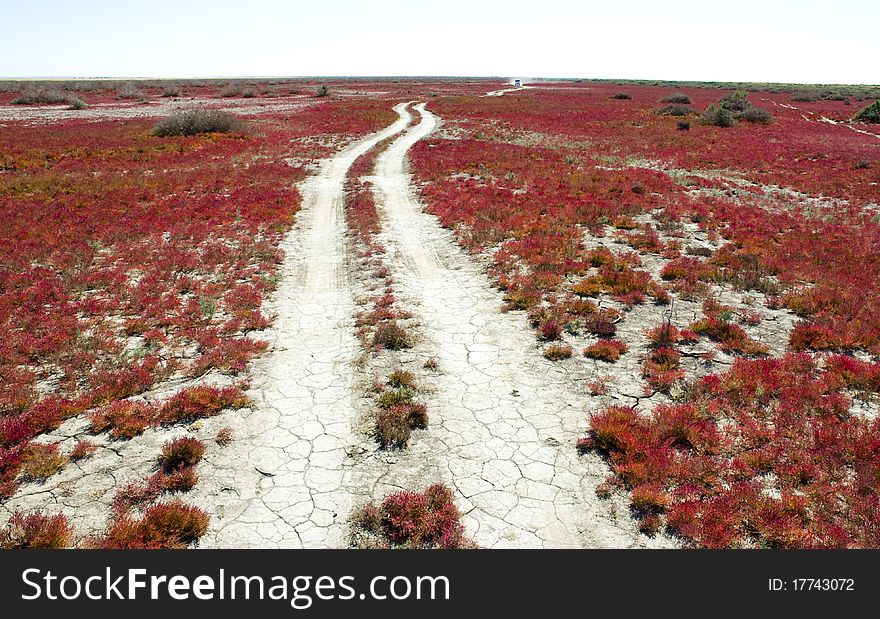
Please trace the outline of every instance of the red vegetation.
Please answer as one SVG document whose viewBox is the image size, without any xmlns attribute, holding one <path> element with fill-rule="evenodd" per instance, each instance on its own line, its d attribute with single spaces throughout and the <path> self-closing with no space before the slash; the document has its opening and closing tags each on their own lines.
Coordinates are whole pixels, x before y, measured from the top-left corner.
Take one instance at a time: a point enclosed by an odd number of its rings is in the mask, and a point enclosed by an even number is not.
<svg viewBox="0 0 880 619">
<path fill-rule="evenodd" d="M 633 504 L 636 509 L 666 514 L 666 526 L 696 544 L 711 547 L 752 546 L 793 547 L 877 547 L 880 543 L 878 476 L 880 469 L 879 422 L 850 414 L 850 390 L 876 396 L 880 381 L 877 366 L 841 356 L 830 357 L 823 368 L 807 355 L 789 355 L 781 359 L 737 360 L 728 373 L 704 377 L 689 393 L 686 401 L 673 405 L 658 405 L 648 417 L 629 408 L 613 407 L 592 418 L 590 436 L 578 445 L 582 449 L 595 447 L 608 455 L 618 479 L 633 489 Z"/>
<path fill-rule="evenodd" d="M 464 528 L 460 522 L 461 514 L 454 504 L 451 490 L 439 483 L 428 487 L 424 492 L 401 492 L 388 495 L 378 507 L 370 503 L 353 516 L 355 524 L 367 532 L 379 538 L 387 547 L 412 548 L 433 548 L 450 549 L 475 547 L 473 542 L 466 537 Z"/>
<path fill-rule="evenodd" d="M 40 513 L 23 514 L 16 511 L 11 517 L 6 527 L 0 531 L 0 549 L 57 549 L 69 547 L 72 541 L 72 529 L 67 519 L 64 515 L 47 516 Z"/>
<path fill-rule="evenodd" d="M 158 503 L 147 508 L 141 518 L 124 515 L 116 519 L 104 535 L 88 540 L 87 544 L 93 547 L 109 549 L 182 549 L 198 541 L 208 529 L 209 517 L 203 510 L 176 500 Z"/>
<path fill-rule="evenodd" d="M 583 354 L 587 357 L 609 362 L 614 362 L 618 360 L 622 354 L 628 350 L 627 345 L 622 341 L 611 339 L 600 339 L 599 341 L 585 348 Z"/>
<path fill-rule="evenodd" d="M 0 135 L 0 212 L 6 224 L 0 238 L 0 324 L 5 335 L 0 345 L 0 497 L 12 494 L 27 442 L 72 417 L 90 413 L 96 431 L 109 429 L 115 438 L 129 438 L 154 425 L 173 423 L 215 413 L 220 409 L 197 392 L 158 407 L 125 399 L 145 393 L 168 376 L 197 376 L 213 370 L 234 375 L 244 371 L 247 361 L 266 347 L 248 334 L 269 324 L 260 311 L 262 299 L 272 289 L 281 254 L 277 244 L 292 223 L 300 200 L 295 183 L 305 177 L 305 161 L 331 153 L 334 139 L 348 139 L 388 124 L 395 117 L 384 100 L 326 101 L 287 115 L 260 114 L 249 134 L 160 138 L 149 134 L 153 120 L 99 121 L 72 120 L 47 126 L 8 124 Z M 233 395 L 222 406 L 242 404 Z M 37 384 L 51 385 L 48 393 Z"/>
</svg>

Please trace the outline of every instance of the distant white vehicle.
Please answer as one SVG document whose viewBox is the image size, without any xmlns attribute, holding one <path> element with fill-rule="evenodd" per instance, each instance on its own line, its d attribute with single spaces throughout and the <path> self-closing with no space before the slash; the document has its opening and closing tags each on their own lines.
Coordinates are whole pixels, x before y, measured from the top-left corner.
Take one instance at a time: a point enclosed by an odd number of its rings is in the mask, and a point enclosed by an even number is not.
<svg viewBox="0 0 880 619">
<path fill-rule="evenodd" d="M 522 87 L 522 80 L 520 79 L 514 79 L 513 83 L 514 87 Z"/>
</svg>

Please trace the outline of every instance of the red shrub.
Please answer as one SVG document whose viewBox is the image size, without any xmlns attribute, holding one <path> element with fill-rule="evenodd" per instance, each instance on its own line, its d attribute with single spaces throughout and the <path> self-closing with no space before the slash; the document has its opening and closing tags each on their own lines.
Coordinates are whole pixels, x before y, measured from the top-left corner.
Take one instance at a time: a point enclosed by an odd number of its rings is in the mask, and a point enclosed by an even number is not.
<svg viewBox="0 0 880 619">
<path fill-rule="evenodd" d="M 611 362 L 617 361 L 628 349 L 627 345 L 622 341 L 611 339 L 602 339 L 584 349 L 583 354 L 590 358 Z"/>
<path fill-rule="evenodd" d="M 167 502 L 161 502 L 147 508 L 141 518 L 133 518 L 127 515 L 118 518 L 104 535 L 88 541 L 92 547 L 112 549 L 169 549 L 184 548 L 198 541 L 208 529 L 209 517 L 204 511 L 175 499 Z"/>
<path fill-rule="evenodd" d="M 7 549 L 57 549 L 70 547 L 72 539 L 72 529 L 65 515 L 46 516 L 38 512 L 25 515 L 17 510 L 11 517 L 6 527 L 0 531 L 0 548 Z"/>
</svg>

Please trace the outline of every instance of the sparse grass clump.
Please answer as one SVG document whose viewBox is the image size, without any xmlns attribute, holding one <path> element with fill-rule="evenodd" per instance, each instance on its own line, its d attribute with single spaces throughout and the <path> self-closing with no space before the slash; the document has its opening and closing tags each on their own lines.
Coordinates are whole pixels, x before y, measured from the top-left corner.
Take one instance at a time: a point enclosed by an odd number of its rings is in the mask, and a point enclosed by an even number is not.
<svg viewBox="0 0 880 619">
<path fill-rule="evenodd" d="M 443 484 L 435 484 L 420 492 L 400 492 L 386 496 L 380 505 L 371 502 L 358 510 L 351 518 L 354 529 L 353 542 L 355 546 L 362 547 L 425 549 L 448 549 L 475 548 L 474 542 L 466 537 L 459 510 L 454 506 L 452 491 Z"/>
<path fill-rule="evenodd" d="M 22 477 L 28 480 L 43 481 L 61 470 L 68 463 L 68 458 L 61 454 L 57 443 L 31 443 L 24 449 L 21 470 Z"/>
<path fill-rule="evenodd" d="M 392 350 L 399 350 L 413 347 L 412 340 L 405 328 L 401 327 L 396 321 L 390 320 L 381 323 L 377 326 L 373 338 L 373 346 Z"/>
<path fill-rule="evenodd" d="M 77 441 L 69 455 L 70 461 L 78 461 L 86 459 L 92 456 L 97 451 L 97 445 L 90 441 L 81 439 Z"/>
<path fill-rule="evenodd" d="M 160 121 L 153 130 L 153 134 L 158 137 L 181 136 L 187 136 L 210 133 L 223 133 L 240 132 L 244 130 L 244 126 L 240 119 L 224 111 L 203 108 L 177 112 Z"/>
<path fill-rule="evenodd" d="M 0 549 L 58 549 L 70 547 L 72 539 L 72 529 L 67 519 L 64 515 L 47 516 L 39 512 L 26 515 L 17 511 L 11 517 L 6 527 L 0 531 Z"/>
<path fill-rule="evenodd" d="M 613 94 L 612 99 L 621 100 L 627 100 L 632 99 L 631 95 L 621 92 L 620 93 Z"/>
<path fill-rule="evenodd" d="M 215 442 L 222 447 L 228 445 L 233 439 L 233 433 L 231 428 L 227 427 L 224 427 L 219 429 L 215 437 Z"/>
</svg>

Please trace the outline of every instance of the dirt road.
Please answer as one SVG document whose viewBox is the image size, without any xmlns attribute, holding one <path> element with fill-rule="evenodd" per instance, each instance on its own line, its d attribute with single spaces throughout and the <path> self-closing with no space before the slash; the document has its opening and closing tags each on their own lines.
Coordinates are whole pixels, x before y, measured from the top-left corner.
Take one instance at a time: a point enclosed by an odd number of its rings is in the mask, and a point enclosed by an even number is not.
<svg viewBox="0 0 880 619">
<path fill-rule="evenodd" d="M 302 185 L 303 202 L 296 226 L 281 246 L 286 255 L 278 288 L 268 309 L 276 315 L 271 334 L 275 337 L 270 353 L 253 364 L 254 385 L 250 395 L 257 401 L 257 412 L 232 426 L 236 441 L 213 461 L 200 465 L 201 481 L 192 496 L 214 516 L 209 531 L 200 544 L 204 547 L 339 547 L 345 545 L 345 521 L 351 511 L 351 494 L 345 486 L 350 473 L 345 449 L 357 440 L 352 436 L 352 365 L 359 346 L 352 326 L 355 309 L 348 280 L 343 202 L 345 176 L 354 160 L 382 140 L 404 129 L 407 121 L 403 116 L 388 128 L 362 140 L 326 161 L 319 173 Z"/>
</svg>

